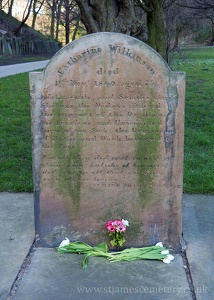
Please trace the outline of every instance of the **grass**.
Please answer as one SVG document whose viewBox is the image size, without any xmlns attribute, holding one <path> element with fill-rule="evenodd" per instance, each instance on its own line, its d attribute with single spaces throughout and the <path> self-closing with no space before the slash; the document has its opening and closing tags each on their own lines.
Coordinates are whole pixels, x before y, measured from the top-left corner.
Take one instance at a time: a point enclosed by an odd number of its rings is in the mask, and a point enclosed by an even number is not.
<svg viewBox="0 0 214 300">
<path fill-rule="evenodd" d="M 214 140 L 213 136 L 214 130 L 214 91 L 213 87 L 214 77 L 214 49 L 210 47 L 197 49 L 195 48 L 184 50 L 180 53 L 176 54 L 171 61 L 171 68 L 175 71 L 186 71 L 186 95 L 185 114 L 184 179 L 184 192 L 189 193 L 214 194 Z M 0 191 L 25 192 L 33 192 L 31 157 L 30 111 L 28 73 L 16 75 L 4 78 L 0 78 L 0 124 L 1 128 L 0 135 Z"/>
<path fill-rule="evenodd" d="M 214 74 L 214 50 L 211 46 L 206 48 L 192 49 L 188 49 L 182 59 L 177 58 L 172 63 L 172 69 L 176 71 L 186 71 L 186 93 L 185 116 L 185 132 L 184 155 L 184 192 L 191 193 L 214 194 L 214 147 L 214 92 L 213 88 Z"/>
<path fill-rule="evenodd" d="M 28 192 L 33 190 L 32 175 L 31 140 L 30 117 L 30 109 L 28 76 L 27 72 L 22 74 L 16 75 L 0 79 L 0 129 L 1 127 L 0 136 L 0 191 Z"/>
</svg>

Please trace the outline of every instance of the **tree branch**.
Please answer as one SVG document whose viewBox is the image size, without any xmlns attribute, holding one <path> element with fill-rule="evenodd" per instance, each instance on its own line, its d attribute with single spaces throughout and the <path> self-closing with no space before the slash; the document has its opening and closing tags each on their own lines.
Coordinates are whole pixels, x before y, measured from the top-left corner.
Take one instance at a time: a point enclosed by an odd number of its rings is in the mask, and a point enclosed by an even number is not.
<svg viewBox="0 0 214 300">
<path fill-rule="evenodd" d="M 28 3 L 26 4 L 30 6 L 28 6 L 28 11 L 27 8 L 27 6 L 26 6 L 23 16 L 23 18 L 20 24 L 14 31 L 15 36 L 17 35 L 26 22 L 30 14 L 31 9 L 33 2 L 33 0 L 29 0 L 29 5 Z M 27 9 L 27 12 L 26 16 L 24 17 L 25 12 Z"/>
<path fill-rule="evenodd" d="M 214 7 L 214 5 L 207 2 L 208 1 L 203 2 L 205 1 L 201 2 L 196 0 L 195 2 L 194 0 L 195 6 L 194 4 L 192 5 L 184 4 L 180 3 L 176 3 L 177 6 L 186 8 L 195 9 L 204 10 L 209 9 L 213 9 Z"/>
</svg>

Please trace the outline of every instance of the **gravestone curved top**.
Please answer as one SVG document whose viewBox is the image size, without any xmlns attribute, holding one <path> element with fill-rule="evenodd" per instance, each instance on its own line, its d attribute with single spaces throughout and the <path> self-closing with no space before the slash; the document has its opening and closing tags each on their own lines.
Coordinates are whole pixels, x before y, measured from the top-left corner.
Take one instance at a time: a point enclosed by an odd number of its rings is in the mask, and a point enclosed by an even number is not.
<svg viewBox="0 0 214 300">
<path fill-rule="evenodd" d="M 85 36 L 63 47 L 51 60 L 43 72 L 30 73 L 33 150 L 33 159 L 36 225 L 36 230 L 42 245 L 47 244 L 53 246 L 66 236 L 73 240 L 77 239 L 94 244 L 107 240 L 104 224 L 110 219 L 123 218 L 130 221 L 129 233 L 127 232 L 127 246 L 135 246 L 150 245 L 161 240 L 178 251 L 181 232 L 182 169 L 183 153 L 183 127 L 185 80 L 185 74 L 171 71 L 167 64 L 157 52 L 139 40 L 126 35 L 115 33 L 97 33 Z"/>
<path fill-rule="evenodd" d="M 44 71 L 45 73 L 50 72 L 53 67 L 54 71 L 59 62 L 59 67 L 58 71 L 61 76 L 68 71 L 71 66 L 77 63 L 85 62 L 90 60 L 94 55 L 98 59 L 103 57 L 104 51 L 108 51 L 113 63 L 115 54 L 119 60 L 119 56 L 127 59 L 129 63 L 134 62 L 142 65 L 146 65 L 147 71 L 153 65 L 158 65 L 166 75 L 170 71 L 169 67 L 165 60 L 152 48 L 146 44 L 139 40 L 130 36 L 118 33 L 103 32 L 101 33 L 96 33 L 84 36 L 66 45 L 60 50 L 55 55 L 51 60 Z M 62 66 L 62 55 L 65 61 Z M 76 51 L 74 55 L 71 55 L 72 51 Z M 151 69 L 150 72 L 155 71 Z"/>
</svg>

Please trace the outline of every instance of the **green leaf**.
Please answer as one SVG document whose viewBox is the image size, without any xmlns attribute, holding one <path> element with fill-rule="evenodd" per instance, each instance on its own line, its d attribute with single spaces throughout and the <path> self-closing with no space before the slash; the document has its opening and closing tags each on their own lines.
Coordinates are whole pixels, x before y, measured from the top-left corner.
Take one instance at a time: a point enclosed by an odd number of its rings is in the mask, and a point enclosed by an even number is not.
<svg viewBox="0 0 214 300">
<path fill-rule="evenodd" d="M 87 253 L 89 254 L 86 254 L 83 261 L 83 265 L 82 266 L 83 270 L 87 268 L 88 259 L 89 255 L 90 257 L 92 253 Z"/>
<path fill-rule="evenodd" d="M 102 243 L 98 245 L 93 247 L 93 250 L 97 251 L 101 251 L 102 252 L 107 253 L 109 249 L 108 248 L 107 244 L 106 243 Z"/>
</svg>

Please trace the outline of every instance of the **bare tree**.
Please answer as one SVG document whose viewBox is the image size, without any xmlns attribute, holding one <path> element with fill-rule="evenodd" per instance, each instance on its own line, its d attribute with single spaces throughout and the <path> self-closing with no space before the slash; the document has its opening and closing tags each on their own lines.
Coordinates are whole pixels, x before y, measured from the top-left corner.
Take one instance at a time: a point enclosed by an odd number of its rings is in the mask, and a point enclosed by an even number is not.
<svg viewBox="0 0 214 300">
<path fill-rule="evenodd" d="M 61 17 L 60 21 L 61 25 L 63 25 L 65 29 L 66 44 L 69 43 L 70 39 L 70 35 L 71 29 L 72 27 L 73 31 L 72 40 L 76 38 L 75 37 L 79 27 L 80 15 L 80 13 L 77 5 L 75 1 L 71 0 L 63 0 L 63 8 L 64 8 L 61 13 Z"/>
<path fill-rule="evenodd" d="M 50 36 L 54 39 L 55 28 L 55 24 L 56 16 L 57 7 L 59 0 L 46 0 L 46 2 L 50 10 Z"/>
<path fill-rule="evenodd" d="M 183 8 L 178 5 L 178 0 L 165 0 L 164 3 L 164 9 L 166 25 L 167 47 L 167 52 L 168 54 L 179 47 L 179 43 L 181 36 L 185 31 L 186 29 L 190 29 L 193 27 L 194 23 L 192 17 L 189 13 L 186 8 Z"/>
<path fill-rule="evenodd" d="M 213 45 L 214 43 L 214 1 L 212 0 L 179 0 L 178 3 L 178 5 L 184 9 L 184 8 L 189 10 L 189 14 L 191 14 L 192 18 L 199 20 L 207 20 L 210 22 L 212 30 L 212 36 L 210 40 L 210 45 Z"/>
<path fill-rule="evenodd" d="M 33 0 L 28 0 L 28 1 L 25 8 L 23 15 L 22 21 L 21 21 L 19 26 L 14 30 L 14 34 L 17 35 L 18 35 L 19 32 L 26 22 L 30 14 L 33 2 Z"/>
<path fill-rule="evenodd" d="M 40 1 L 36 0 L 33 0 L 32 10 L 33 14 L 32 24 L 32 28 L 35 28 L 36 20 L 37 17 L 43 5 L 45 0 Z"/>
</svg>

